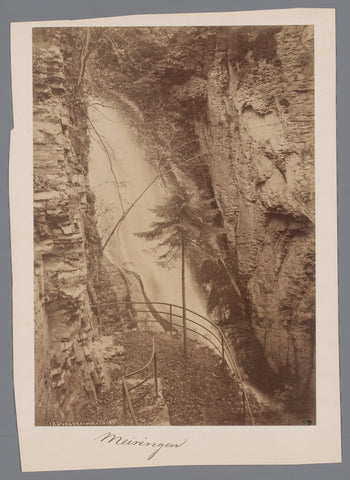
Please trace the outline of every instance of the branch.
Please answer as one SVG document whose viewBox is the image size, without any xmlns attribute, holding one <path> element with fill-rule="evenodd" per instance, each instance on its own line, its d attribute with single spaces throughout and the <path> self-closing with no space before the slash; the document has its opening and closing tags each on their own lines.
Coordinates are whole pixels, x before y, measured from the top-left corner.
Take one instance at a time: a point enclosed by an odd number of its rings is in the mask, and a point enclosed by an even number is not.
<svg viewBox="0 0 350 480">
<path fill-rule="evenodd" d="M 219 260 L 222 265 L 225 269 L 230 279 L 231 283 L 240 299 L 242 302 L 242 296 L 239 288 L 235 279 L 230 270 L 226 264 L 226 263 L 222 257 L 220 257 Z"/>
<path fill-rule="evenodd" d="M 90 29 L 86 27 L 85 33 L 85 37 L 83 45 L 81 50 L 80 57 L 80 65 L 78 77 L 77 82 L 75 89 L 76 93 L 78 91 L 81 85 L 84 75 L 86 66 L 86 62 L 89 54 L 88 47 L 89 47 L 90 35 Z"/>
<path fill-rule="evenodd" d="M 102 247 L 102 253 L 103 251 L 113 235 L 119 228 L 122 222 L 126 217 L 135 205 L 148 190 L 158 178 L 161 178 L 162 173 L 159 173 L 147 186 L 135 200 L 127 209 L 119 219 Z M 164 148 L 159 161 L 158 164 L 160 169 L 160 163 L 165 152 L 165 148 Z M 169 141 L 169 143 L 167 146 L 171 143 Z"/>
<path fill-rule="evenodd" d="M 153 179 L 150 183 L 141 193 L 132 204 L 128 207 L 126 211 L 123 212 L 123 214 L 118 220 L 116 224 L 107 239 L 102 247 L 102 253 L 111 238 L 122 222 L 124 220 L 131 210 L 140 199 L 160 176 L 160 174 Z"/>
<path fill-rule="evenodd" d="M 135 205 L 148 190 L 153 184 L 157 179 L 162 177 L 162 173 L 159 173 L 148 185 L 135 200 L 123 213 L 123 214 L 118 220 L 107 239 L 102 247 L 102 251 L 104 250 L 113 235 L 119 228 L 122 222 L 130 212 Z M 204 154 L 206 152 L 204 152 L 190 158 L 183 162 L 178 165 L 180 165 L 197 157 Z M 168 171 L 171 171 L 172 167 L 169 165 Z M 160 165 L 161 160 L 160 158 L 159 163 Z M 164 150 L 162 154 L 163 156 L 164 152 Z"/>
<path fill-rule="evenodd" d="M 117 189 L 119 199 L 120 203 L 123 213 L 123 215 L 125 211 L 123 203 L 120 192 L 118 180 L 114 170 L 113 167 L 112 161 L 108 150 L 100 134 L 99 134 L 90 118 L 85 112 L 83 112 L 97 136 L 106 153 L 107 157 L 108 158 L 111 171 L 114 178 Z"/>
<path fill-rule="evenodd" d="M 96 107 L 97 103 L 89 104 L 89 106 L 93 108 L 101 115 L 106 119 L 111 122 L 116 123 L 118 123 L 118 120 L 116 120 L 112 119 L 100 111 L 99 108 Z M 116 109 L 117 111 L 119 110 L 117 109 Z M 98 105 L 100 105 L 99 103 Z"/>
</svg>

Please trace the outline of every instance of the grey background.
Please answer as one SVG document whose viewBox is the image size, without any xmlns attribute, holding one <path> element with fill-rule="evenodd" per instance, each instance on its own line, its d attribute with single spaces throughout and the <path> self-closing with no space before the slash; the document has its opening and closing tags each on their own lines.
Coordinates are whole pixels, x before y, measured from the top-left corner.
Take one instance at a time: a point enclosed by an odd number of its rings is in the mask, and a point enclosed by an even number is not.
<svg viewBox="0 0 350 480">
<path fill-rule="evenodd" d="M 347 347 L 350 339 L 348 316 L 350 297 L 348 293 L 350 255 L 346 249 L 349 239 L 349 185 L 350 179 L 349 162 L 345 152 L 349 150 L 349 95 L 347 88 L 349 81 L 349 57 L 346 53 L 350 42 L 348 25 L 350 20 L 350 0 L 306 0 L 302 1 L 272 0 L 172 0 L 0 0 L 0 144 L 0 354 L 0 480 L 23 480 L 90 480 L 98 478 L 103 480 L 118 479 L 125 480 L 192 479 L 215 479 L 222 480 L 236 478 L 240 480 L 269 479 L 273 480 L 308 479 L 341 480 L 350 478 L 349 460 L 350 448 L 350 402 L 349 377 L 350 351 Z M 8 193 L 8 158 L 9 134 L 12 124 L 10 69 L 9 21 L 23 21 L 73 19 L 136 14 L 198 12 L 246 10 L 297 7 L 316 7 L 337 8 L 337 66 L 338 164 L 339 260 L 339 283 L 342 422 L 343 464 L 296 466 L 268 466 L 162 467 L 139 469 L 92 470 L 68 472 L 21 473 L 19 457 L 12 375 L 11 275 Z"/>
</svg>

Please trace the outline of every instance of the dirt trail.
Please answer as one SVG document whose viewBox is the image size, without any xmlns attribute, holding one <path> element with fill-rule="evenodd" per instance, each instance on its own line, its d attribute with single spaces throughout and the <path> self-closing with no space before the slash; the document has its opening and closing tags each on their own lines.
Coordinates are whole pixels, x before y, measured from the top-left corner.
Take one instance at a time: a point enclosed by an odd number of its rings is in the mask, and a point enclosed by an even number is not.
<svg viewBox="0 0 350 480">
<path fill-rule="evenodd" d="M 182 337 L 176 333 L 172 334 L 164 333 L 154 334 L 137 330 L 132 330 L 114 334 L 115 343 L 124 347 L 125 351 L 124 355 L 116 357 L 112 374 L 110 391 L 104 394 L 97 402 L 93 402 L 82 410 L 79 421 L 91 424 L 130 425 L 132 420 L 128 417 L 124 418 L 123 413 L 121 380 L 122 376 L 145 365 L 152 354 L 152 340 L 154 337 L 158 359 L 158 369 L 164 398 L 168 408 L 171 425 L 238 425 L 242 421 L 241 414 L 241 397 L 239 387 L 227 370 L 221 363 L 220 358 L 210 349 L 194 341 L 189 340 L 188 349 L 188 357 L 184 359 L 183 352 Z M 134 409 L 138 420 L 141 425 L 157 424 L 157 410 L 144 408 L 152 403 L 152 392 Z M 145 377 L 151 374 L 152 370 L 145 372 Z"/>
</svg>

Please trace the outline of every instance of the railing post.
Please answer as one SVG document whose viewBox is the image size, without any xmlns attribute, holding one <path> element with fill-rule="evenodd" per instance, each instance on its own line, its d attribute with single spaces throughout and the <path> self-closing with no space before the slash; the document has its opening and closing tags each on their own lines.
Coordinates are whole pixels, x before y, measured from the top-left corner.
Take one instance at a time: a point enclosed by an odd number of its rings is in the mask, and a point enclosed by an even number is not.
<svg viewBox="0 0 350 480">
<path fill-rule="evenodd" d="M 222 332 L 220 332 L 221 336 L 221 341 L 222 357 L 222 362 L 224 365 L 225 361 L 225 348 L 224 337 Z"/>
<path fill-rule="evenodd" d="M 125 389 L 124 382 L 122 382 L 122 390 L 123 406 L 123 414 L 124 422 L 126 422 L 126 394 Z"/>
<path fill-rule="evenodd" d="M 245 396 L 244 390 L 242 387 L 242 411 L 243 425 L 247 424 L 246 423 L 246 413 Z"/>
<path fill-rule="evenodd" d="M 154 377 L 155 393 L 155 397 L 158 398 L 158 378 L 157 361 L 157 355 L 155 351 L 154 354 Z"/>
<path fill-rule="evenodd" d="M 172 335 L 172 306 L 170 303 L 169 308 L 170 306 L 169 313 L 170 328 L 170 332 Z"/>
</svg>

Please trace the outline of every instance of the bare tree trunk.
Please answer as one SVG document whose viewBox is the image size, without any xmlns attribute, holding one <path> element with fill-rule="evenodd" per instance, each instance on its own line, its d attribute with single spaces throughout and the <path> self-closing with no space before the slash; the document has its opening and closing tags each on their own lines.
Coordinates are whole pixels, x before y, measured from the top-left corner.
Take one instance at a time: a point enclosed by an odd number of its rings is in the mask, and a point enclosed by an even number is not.
<svg viewBox="0 0 350 480">
<path fill-rule="evenodd" d="M 182 234 L 182 296 L 183 318 L 183 331 L 184 351 L 184 355 L 187 356 L 187 337 L 186 316 L 186 306 L 185 285 L 185 247 L 184 234 Z"/>
<path fill-rule="evenodd" d="M 86 63 L 88 57 L 90 52 L 89 51 L 90 33 L 90 29 L 86 27 L 85 31 L 85 35 L 83 44 L 80 56 L 80 65 L 78 77 L 76 87 L 76 92 L 79 90 L 85 73 Z"/>
</svg>

